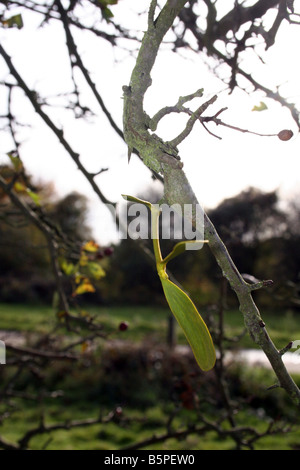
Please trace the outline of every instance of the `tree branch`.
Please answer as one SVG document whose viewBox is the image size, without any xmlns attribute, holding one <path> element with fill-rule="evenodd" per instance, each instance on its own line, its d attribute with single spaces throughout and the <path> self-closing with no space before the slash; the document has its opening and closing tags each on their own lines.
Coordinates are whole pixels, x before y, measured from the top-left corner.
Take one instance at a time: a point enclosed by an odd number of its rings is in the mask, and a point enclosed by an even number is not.
<svg viewBox="0 0 300 470">
<path fill-rule="evenodd" d="M 170 145 L 175 147 L 179 145 L 191 132 L 195 123 L 201 116 L 206 109 L 217 100 L 217 96 L 215 95 L 210 99 L 206 102 L 201 105 L 196 111 L 192 113 L 192 115 L 188 121 L 184 130 L 175 138 L 171 141 L 168 142 Z"/>
<path fill-rule="evenodd" d="M 239 5 L 239 10 L 242 14 L 235 12 L 235 7 L 217 23 L 213 24 L 214 35 L 207 37 L 207 32 L 202 32 L 196 24 L 197 16 L 193 11 L 191 7 L 183 8 L 180 14 L 180 19 L 184 24 L 186 29 L 191 31 L 198 44 L 198 49 L 202 50 L 204 46 L 207 48 L 207 53 L 222 62 L 226 63 L 232 72 L 230 87 L 236 86 L 236 79 L 238 75 L 243 76 L 253 86 L 255 90 L 261 90 L 269 98 L 280 103 L 283 106 L 290 110 L 292 117 L 300 130 L 300 121 L 299 112 L 294 103 L 291 103 L 276 91 L 275 92 L 254 79 L 252 74 L 245 72 L 242 67 L 238 63 L 238 52 L 240 52 L 240 45 L 237 40 L 233 41 L 236 46 L 234 53 L 234 57 L 228 56 L 221 52 L 215 44 L 216 39 L 221 39 L 225 45 L 229 42 L 220 36 L 222 29 L 225 34 L 231 29 L 235 29 L 234 22 L 239 21 L 235 24 L 241 24 L 242 18 L 252 22 L 255 18 L 259 18 L 270 9 L 275 7 L 280 3 L 280 11 L 277 16 L 277 23 L 275 20 L 273 33 L 271 28 L 269 32 L 265 31 L 263 27 L 251 25 L 249 29 L 244 36 L 244 42 L 250 33 L 257 34 L 261 34 L 267 43 L 267 38 L 275 34 L 275 29 L 278 22 L 286 17 L 283 11 L 286 6 L 285 0 L 281 2 L 274 0 L 258 0 L 253 6 L 246 8 Z"/>
<path fill-rule="evenodd" d="M 194 208 L 200 205 L 182 169 L 183 164 L 177 160 L 177 150 L 172 143 L 167 145 L 157 136 L 149 134 L 146 127 L 149 118 L 143 108 L 144 95 L 151 84 L 151 78 L 150 74 L 156 58 L 161 41 L 186 2 L 182 0 L 169 0 L 165 4 L 154 25 L 149 25 L 144 37 L 131 78 L 130 87 L 124 87 L 124 135 L 130 149 L 137 147 L 143 160 L 147 166 L 163 173 L 165 182 L 164 189 L 164 200 L 170 205 L 179 204 L 184 211 L 184 204 L 192 204 Z M 235 265 L 212 223 L 206 214 L 204 214 L 204 223 L 205 237 L 209 242 L 209 246 L 224 276 L 228 280 L 231 287 L 237 295 L 246 326 L 252 339 L 262 348 L 269 360 L 278 378 L 280 385 L 285 389 L 296 405 L 300 407 L 300 391 L 288 372 L 279 353 L 270 338 L 265 327 L 257 307 L 254 302 L 251 295 L 251 286 L 245 282 Z M 195 215 L 193 221 L 196 226 Z"/>
<path fill-rule="evenodd" d="M 75 59 L 71 63 L 72 66 L 78 66 L 82 73 L 85 79 L 93 93 L 100 107 L 104 113 L 113 129 L 114 129 L 119 136 L 123 139 L 123 132 L 117 125 L 113 119 L 106 106 L 102 98 L 95 85 L 91 79 L 89 73 L 84 65 L 70 30 L 68 18 L 65 9 L 64 9 L 60 0 L 55 0 L 59 13 L 60 13 L 66 36 L 66 42 L 69 52 L 69 56 Z"/>
<path fill-rule="evenodd" d="M 18 441 L 19 447 L 18 445 L 17 449 L 24 449 L 28 448 L 29 443 L 31 439 L 37 435 L 46 434 L 59 430 L 69 430 L 74 428 L 83 427 L 88 427 L 93 425 L 98 424 L 108 423 L 115 419 L 115 412 L 111 411 L 108 415 L 104 417 L 94 418 L 90 418 L 82 420 L 78 420 L 68 421 L 62 423 L 58 423 L 46 425 L 42 419 L 40 425 L 26 432 L 24 436 Z"/>
<path fill-rule="evenodd" d="M 270 9 L 276 7 L 280 3 L 285 3 L 278 0 L 259 0 L 253 5 L 249 7 L 244 7 L 236 2 L 234 8 L 230 11 L 219 21 L 215 24 L 214 33 L 215 38 L 224 37 L 231 30 L 235 32 L 244 24 L 248 22 L 253 22 L 256 18 L 260 18 Z"/>
<path fill-rule="evenodd" d="M 201 88 L 194 93 L 186 96 L 182 97 L 179 98 L 177 103 L 173 106 L 169 106 L 165 107 L 160 110 L 150 119 L 149 124 L 149 128 L 154 132 L 157 128 L 159 121 L 165 116 L 172 113 L 180 113 L 182 112 L 191 115 L 193 114 L 193 112 L 183 106 L 183 104 L 194 99 L 194 98 L 203 96 L 203 88 Z"/>
<path fill-rule="evenodd" d="M 23 348 L 14 346 L 7 344 L 6 345 L 7 350 L 10 350 L 18 354 L 22 354 L 20 355 L 25 356 L 35 357 L 53 360 L 61 360 L 74 361 L 78 361 L 78 357 L 74 355 L 65 352 L 43 351 L 30 348 Z"/>
</svg>

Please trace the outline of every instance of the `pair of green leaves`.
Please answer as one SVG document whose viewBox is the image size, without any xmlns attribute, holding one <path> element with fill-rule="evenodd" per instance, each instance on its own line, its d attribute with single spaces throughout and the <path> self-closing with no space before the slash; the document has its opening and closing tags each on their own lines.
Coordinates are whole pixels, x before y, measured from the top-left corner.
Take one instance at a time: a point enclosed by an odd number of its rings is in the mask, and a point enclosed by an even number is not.
<svg viewBox="0 0 300 470">
<path fill-rule="evenodd" d="M 124 199 L 132 202 L 146 205 L 151 211 L 152 221 L 152 238 L 157 270 L 164 292 L 167 301 L 171 310 L 182 329 L 191 347 L 198 364 L 201 369 L 206 371 L 212 369 L 215 363 L 216 357 L 215 351 L 211 336 L 205 323 L 192 301 L 187 294 L 169 279 L 166 270 L 166 266 L 169 261 L 185 251 L 186 247 L 186 243 L 197 243 L 197 241 L 193 242 L 181 242 L 177 243 L 170 254 L 163 259 L 161 253 L 159 241 L 158 232 L 160 210 L 157 205 L 153 205 L 149 202 L 130 196 L 123 195 Z"/>
</svg>

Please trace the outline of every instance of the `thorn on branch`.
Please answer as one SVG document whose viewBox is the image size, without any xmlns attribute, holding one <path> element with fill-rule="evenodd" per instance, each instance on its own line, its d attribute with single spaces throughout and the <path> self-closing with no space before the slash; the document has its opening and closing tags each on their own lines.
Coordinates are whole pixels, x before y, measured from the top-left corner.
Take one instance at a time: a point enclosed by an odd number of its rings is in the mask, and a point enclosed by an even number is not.
<svg viewBox="0 0 300 470">
<path fill-rule="evenodd" d="M 285 347 L 280 350 L 279 351 L 279 355 L 282 356 L 291 349 L 293 348 L 293 341 L 290 341 Z"/>
<path fill-rule="evenodd" d="M 269 287 L 273 285 L 273 281 L 271 280 L 262 280 L 264 281 L 260 281 L 254 284 L 249 284 L 249 290 L 252 291 L 267 287 Z"/>
<path fill-rule="evenodd" d="M 90 173 L 90 175 L 93 179 L 94 178 L 99 175 L 109 170 L 109 168 L 101 168 L 98 172 L 92 173 Z"/>
<path fill-rule="evenodd" d="M 281 387 L 279 383 L 276 383 L 272 385 L 266 389 L 268 391 L 274 389 L 279 388 Z"/>
<path fill-rule="evenodd" d="M 243 275 L 242 273 L 242 277 L 247 284 L 250 291 L 255 290 L 257 290 L 261 288 L 270 287 L 273 285 L 273 280 L 263 280 L 261 281 L 249 274 L 244 273 Z"/>
</svg>

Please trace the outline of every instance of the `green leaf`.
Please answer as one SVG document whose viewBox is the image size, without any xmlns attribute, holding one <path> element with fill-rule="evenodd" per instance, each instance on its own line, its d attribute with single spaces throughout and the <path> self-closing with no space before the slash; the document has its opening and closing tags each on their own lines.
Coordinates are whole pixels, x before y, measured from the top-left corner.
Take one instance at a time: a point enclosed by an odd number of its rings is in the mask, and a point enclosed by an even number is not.
<svg viewBox="0 0 300 470">
<path fill-rule="evenodd" d="M 40 206 L 41 204 L 40 200 L 40 196 L 36 193 L 28 189 L 27 188 L 27 193 L 29 196 L 37 206 Z"/>
<path fill-rule="evenodd" d="M 22 16 L 21 14 L 17 14 L 5 20 L 1 18 L 1 22 L 4 27 L 11 28 L 15 26 L 19 29 L 21 29 L 23 26 L 23 21 Z"/>
<path fill-rule="evenodd" d="M 101 6 L 106 7 L 104 6 L 111 5 L 116 5 L 118 2 L 118 0 L 98 0 L 98 2 L 100 5 Z"/>
<path fill-rule="evenodd" d="M 114 15 L 113 14 L 109 8 L 106 7 L 102 9 L 102 13 L 103 17 L 107 22 L 112 18 L 113 18 Z"/>
<path fill-rule="evenodd" d="M 198 364 L 202 370 L 206 371 L 211 369 L 214 367 L 216 358 L 214 346 L 209 332 L 205 323 L 190 298 L 177 286 L 168 279 L 161 278 L 164 293 L 171 310 L 182 329 L 192 349 Z"/>
<path fill-rule="evenodd" d="M 98 263 L 94 262 L 88 262 L 87 266 L 89 271 L 91 275 L 94 279 L 98 280 L 105 276 L 105 272 L 104 270 Z"/>
<path fill-rule="evenodd" d="M 101 9 L 101 12 L 104 19 L 108 22 L 114 16 L 108 5 L 116 5 L 118 2 L 118 0 L 98 0 L 98 3 Z"/>
<path fill-rule="evenodd" d="M 13 187 L 16 192 L 21 193 L 27 194 L 33 201 L 36 205 L 40 206 L 40 198 L 38 194 L 26 187 L 23 183 L 19 182 L 16 182 Z"/>
<path fill-rule="evenodd" d="M 15 170 L 16 171 L 18 172 L 22 170 L 23 166 L 22 162 L 18 155 L 14 152 L 8 152 L 7 155 L 12 163 Z"/>
<path fill-rule="evenodd" d="M 137 198 L 136 197 L 122 194 L 122 197 L 130 202 L 138 203 L 146 205 L 148 208 L 152 209 L 152 204 L 150 202 Z"/>
<path fill-rule="evenodd" d="M 67 276 L 69 276 L 73 275 L 77 272 L 78 268 L 77 266 L 72 263 L 69 263 L 67 260 L 63 259 L 62 259 L 60 263 L 61 268 Z"/>
<path fill-rule="evenodd" d="M 252 109 L 252 111 L 259 111 L 257 112 L 263 111 L 269 108 L 267 106 L 264 102 L 261 101 L 259 105 L 255 105 Z"/>
<path fill-rule="evenodd" d="M 16 181 L 18 182 L 15 182 L 13 187 L 16 192 L 19 193 L 23 193 L 27 192 L 27 188 L 23 183 Z"/>
<path fill-rule="evenodd" d="M 182 241 L 176 244 L 171 252 L 163 259 L 163 263 L 166 264 L 172 259 L 185 252 L 186 250 L 186 245 L 191 243 L 196 244 L 198 243 L 202 245 L 204 243 L 208 243 L 208 241 L 206 240 L 192 240 L 190 241 Z"/>
</svg>

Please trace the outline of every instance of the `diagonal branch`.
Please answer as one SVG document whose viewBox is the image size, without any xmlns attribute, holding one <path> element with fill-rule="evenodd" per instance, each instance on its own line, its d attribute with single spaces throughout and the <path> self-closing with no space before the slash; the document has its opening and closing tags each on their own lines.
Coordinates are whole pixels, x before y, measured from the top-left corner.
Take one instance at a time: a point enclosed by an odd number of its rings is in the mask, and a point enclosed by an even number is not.
<svg viewBox="0 0 300 470">
<path fill-rule="evenodd" d="M 173 146 L 178 146 L 191 132 L 196 122 L 207 108 L 216 101 L 218 95 L 214 95 L 213 97 L 206 102 L 201 105 L 192 115 L 188 121 L 185 128 L 178 136 L 168 143 Z"/>
<path fill-rule="evenodd" d="M 143 107 L 144 96 L 151 83 L 151 72 L 161 43 L 164 36 L 185 4 L 185 0 L 167 0 L 154 24 L 150 21 L 141 46 L 131 78 L 130 87 L 124 87 L 124 135 L 129 147 L 137 147 L 147 167 L 152 167 L 164 174 L 164 198 L 168 205 L 179 204 L 183 214 L 185 204 L 192 204 L 195 211 L 199 203 L 182 168 L 183 164 L 177 160 L 178 156 L 172 143 L 167 145 L 158 136 L 152 135 L 146 130 L 147 115 Z M 258 309 L 251 295 L 253 288 L 242 277 L 208 216 L 204 213 L 204 225 L 205 237 L 209 242 L 209 246 L 223 274 L 236 294 L 239 301 L 240 309 L 251 338 L 262 348 L 269 360 L 282 388 L 284 388 L 296 405 L 300 407 L 300 391 L 285 367 L 280 354 L 270 338 Z M 193 220 L 195 227 L 198 223 L 194 214 Z"/>
<path fill-rule="evenodd" d="M 4 59 L 12 75 L 16 80 L 19 86 L 24 92 L 27 98 L 28 98 L 37 114 L 41 117 L 44 122 L 56 136 L 61 144 L 75 163 L 79 169 L 89 182 L 92 188 L 102 202 L 108 206 L 106 207 L 115 207 L 116 204 L 108 200 L 101 191 L 97 184 L 95 183 L 93 175 L 90 174 L 80 160 L 80 155 L 76 152 L 73 149 L 66 139 L 62 130 L 58 128 L 46 113 L 42 109 L 35 92 L 29 89 L 29 88 L 14 66 L 10 57 L 0 43 L 0 54 Z M 116 216 L 114 212 L 112 216 Z"/>
<path fill-rule="evenodd" d="M 68 18 L 65 9 L 64 9 L 60 0 L 56 0 L 55 2 L 58 8 L 65 31 L 66 37 L 66 43 L 68 48 L 70 59 L 72 56 L 71 66 L 77 66 L 81 71 L 85 79 L 93 93 L 100 107 L 104 113 L 113 129 L 114 129 L 119 136 L 123 139 L 123 131 L 119 128 L 109 112 L 96 86 L 92 80 L 88 71 L 84 65 L 70 30 Z"/>
</svg>

